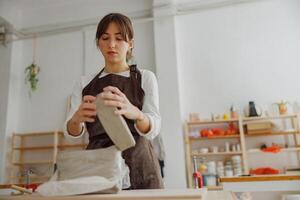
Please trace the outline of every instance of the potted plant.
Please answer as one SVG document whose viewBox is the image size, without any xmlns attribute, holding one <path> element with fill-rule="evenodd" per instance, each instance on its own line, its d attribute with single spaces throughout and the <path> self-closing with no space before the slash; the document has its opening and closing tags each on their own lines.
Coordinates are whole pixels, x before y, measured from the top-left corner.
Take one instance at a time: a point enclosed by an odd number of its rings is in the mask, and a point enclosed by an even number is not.
<svg viewBox="0 0 300 200">
<path fill-rule="evenodd" d="M 30 83 L 30 87 L 32 91 L 35 91 L 37 88 L 38 79 L 37 76 L 38 75 L 40 71 L 40 67 L 39 67 L 33 62 L 31 65 L 27 66 L 25 70 L 26 75 L 25 84 Z"/>
<path fill-rule="evenodd" d="M 288 111 L 287 104 L 291 104 L 287 101 L 280 100 L 282 101 L 274 103 L 275 104 L 278 106 L 279 113 L 280 115 L 284 115 L 287 114 L 287 109 Z"/>
</svg>

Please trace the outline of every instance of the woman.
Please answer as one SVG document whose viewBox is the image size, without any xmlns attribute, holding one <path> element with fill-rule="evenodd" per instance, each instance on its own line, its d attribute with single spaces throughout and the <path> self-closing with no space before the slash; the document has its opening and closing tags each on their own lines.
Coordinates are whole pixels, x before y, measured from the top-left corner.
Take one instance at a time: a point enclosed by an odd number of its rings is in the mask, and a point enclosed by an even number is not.
<svg viewBox="0 0 300 200">
<path fill-rule="evenodd" d="M 123 157 L 130 170 L 131 189 L 150 189 L 163 188 L 162 180 L 159 167 L 158 160 L 155 155 L 150 140 L 156 137 L 160 130 L 160 117 L 158 107 L 158 93 L 157 80 L 152 72 L 145 70 L 140 70 L 134 65 L 129 66 L 126 61 L 132 56 L 133 40 L 133 30 L 131 22 L 129 18 L 119 13 L 112 13 L 107 15 L 99 22 L 96 34 L 96 43 L 105 59 L 105 66 L 97 75 L 90 78 L 83 78 L 76 86 L 72 95 L 71 108 L 66 123 L 66 134 L 70 136 L 77 137 L 81 136 L 86 129 L 89 135 L 89 142 L 87 149 L 105 148 L 114 144 L 109 138 L 96 115 L 95 96 L 99 94 L 104 101 L 105 105 L 119 108 L 115 113 L 118 115 L 123 115 L 129 127 L 136 142 L 136 146 L 122 152 Z"/>
</svg>

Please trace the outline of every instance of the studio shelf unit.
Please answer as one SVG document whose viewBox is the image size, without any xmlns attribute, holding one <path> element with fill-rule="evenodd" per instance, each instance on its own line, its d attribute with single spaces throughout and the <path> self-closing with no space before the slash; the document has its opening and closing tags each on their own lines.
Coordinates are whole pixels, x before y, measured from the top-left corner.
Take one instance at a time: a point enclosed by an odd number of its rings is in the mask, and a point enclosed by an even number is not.
<svg viewBox="0 0 300 200">
<path fill-rule="evenodd" d="M 56 158 L 59 151 L 79 149 L 85 149 L 87 141 L 86 142 L 86 137 L 83 137 L 79 140 L 70 141 L 66 140 L 62 131 L 48 131 L 46 132 L 15 133 L 12 134 L 11 155 L 10 182 L 22 184 L 30 182 L 38 182 L 40 183 L 49 180 L 54 171 L 54 167 L 56 162 Z"/>
<path fill-rule="evenodd" d="M 249 157 L 258 156 L 263 160 L 265 155 L 271 156 L 275 156 L 282 153 L 291 153 L 295 154 L 297 164 L 300 165 L 300 142 L 299 138 L 300 134 L 299 127 L 299 114 L 291 114 L 289 115 L 285 115 L 265 117 L 240 117 L 237 119 L 222 120 L 206 121 L 186 121 L 184 124 L 185 160 L 186 158 L 186 170 L 188 187 L 194 187 L 193 174 L 194 170 L 192 161 L 195 156 L 204 158 L 209 161 L 211 160 L 216 161 L 225 160 L 235 155 L 240 155 L 242 162 L 242 175 L 248 175 L 250 169 L 254 166 Z M 238 134 L 206 137 L 201 137 L 200 132 L 202 129 L 218 127 L 225 127 L 230 123 L 234 123 L 238 130 Z M 250 123 L 258 123 L 260 122 L 269 122 L 273 125 L 270 131 L 255 132 L 255 134 L 248 133 L 246 126 Z M 279 153 L 275 154 L 262 152 L 259 146 L 263 143 L 272 143 L 273 139 L 276 144 L 279 140 L 282 145 Z M 224 143 L 236 144 L 240 144 L 240 149 L 233 151 L 224 151 Z M 199 149 L 203 147 L 209 149 L 213 146 L 219 146 L 218 151 L 199 152 Z M 282 169 L 280 173 L 284 173 Z"/>
</svg>

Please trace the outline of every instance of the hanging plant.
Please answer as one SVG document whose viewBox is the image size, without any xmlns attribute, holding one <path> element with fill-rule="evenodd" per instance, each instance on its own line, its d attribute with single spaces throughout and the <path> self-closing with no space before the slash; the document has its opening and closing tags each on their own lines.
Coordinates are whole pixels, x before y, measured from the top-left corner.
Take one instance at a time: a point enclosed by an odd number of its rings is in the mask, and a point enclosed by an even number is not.
<svg viewBox="0 0 300 200">
<path fill-rule="evenodd" d="M 35 91 L 37 88 L 38 79 L 37 76 L 38 75 L 40 71 L 40 67 L 39 67 L 33 62 L 31 65 L 27 66 L 25 70 L 26 75 L 25 84 L 30 83 L 30 87 L 32 91 Z"/>
</svg>

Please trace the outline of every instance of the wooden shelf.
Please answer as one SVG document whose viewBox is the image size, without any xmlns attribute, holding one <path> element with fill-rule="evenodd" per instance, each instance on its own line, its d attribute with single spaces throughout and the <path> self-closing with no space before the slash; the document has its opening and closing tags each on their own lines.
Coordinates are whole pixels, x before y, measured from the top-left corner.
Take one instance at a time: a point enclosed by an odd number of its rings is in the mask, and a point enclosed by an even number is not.
<svg viewBox="0 0 300 200">
<path fill-rule="evenodd" d="M 220 152 L 214 153 L 211 152 L 207 153 L 192 153 L 191 156 L 211 156 L 226 155 L 239 155 L 243 153 L 241 152 Z"/>
<path fill-rule="evenodd" d="M 293 175 L 280 174 L 276 175 L 256 175 L 250 176 L 232 177 L 220 177 L 220 182 L 247 182 L 264 181 L 285 181 L 300 180 L 300 175 Z"/>
<path fill-rule="evenodd" d="M 36 146 L 28 147 L 24 147 L 12 148 L 15 150 L 25 151 L 28 150 L 42 150 L 53 149 L 54 147 L 54 145 L 48 145 L 44 146 Z M 58 145 L 58 148 L 71 148 L 80 147 L 84 147 L 88 144 L 65 144 L 63 145 Z"/>
<path fill-rule="evenodd" d="M 189 137 L 189 138 L 191 141 L 202 140 L 219 139 L 227 139 L 236 138 L 240 138 L 240 135 L 238 134 L 234 135 L 228 135 L 222 136 L 206 137 Z"/>
<path fill-rule="evenodd" d="M 285 152 L 300 151 L 300 147 L 294 147 L 290 148 L 282 148 L 278 153 Z M 264 152 L 259 149 L 251 149 L 247 150 L 247 153 L 261 153 L 272 154 L 276 154 L 276 153 L 268 152 Z"/>
<path fill-rule="evenodd" d="M 289 115 L 282 115 L 278 116 L 260 117 L 242 117 L 241 119 L 245 122 L 249 121 L 266 120 L 287 119 L 285 118 L 296 118 L 297 116 L 296 114 L 293 114 Z M 236 119 L 229 119 L 227 120 L 219 120 L 211 121 L 209 120 L 205 121 L 206 120 L 200 121 L 187 121 L 187 125 L 190 126 L 202 125 L 211 124 L 228 123 L 233 122 L 237 122 L 240 120 Z"/>
<path fill-rule="evenodd" d="M 291 118 L 295 118 L 298 116 L 295 114 L 291 114 L 293 115 L 283 115 L 277 116 L 261 117 L 246 117 L 242 118 L 244 122 L 245 121 L 250 121 L 265 120 L 269 120 L 284 119 Z"/>
<path fill-rule="evenodd" d="M 54 135 L 54 133 L 59 133 L 57 134 L 61 135 L 65 134 L 61 131 L 56 131 L 58 132 L 52 131 L 48 131 L 50 132 L 40 132 L 24 133 L 17 133 L 13 134 L 16 136 L 25 137 L 31 136 L 29 137 L 34 136 L 43 136 L 50 135 Z"/>
<path fill-rule="evenodd" d="M 49 179 L 52 177 L 48 176 L 29 176 L 30 181 L 32 179 Z M 25 179 L 28 177 L 22 176 L 19 177 L 15 176 L 11 178 L 21 179 Z"/>
<path fill-rule="evenodd" d="M 238 120 L 239 119 L 229 119 L 227 120 L 223 120 L 207 121 L 188 121 L 187 124 L 189 126 L 206 125 L 207 124 L 220 124 L 225 123 L 236 122 L 237 124 Z"/>
<path fill-rule="evenodd" d="M 62 145 L 58 145 L 58 148 L 68 148 L 81 147 L 85 147 L 89 144 L 64 144 Z"/>
<path fill-rule="evenodd" d="M 13 148 L 14 150 L 18 150 L 22 151 L 27 150 L 41 150 L 52 149 L 55 147 L 51 146 L 37 146 L 35 147 L 25 147 Z"/>
<path fill-rule="evenodd" d="M 263 133 L 249 134 L 245 134 L 246 137 L 250 137 L 261 136 L 267 136 L 282 135 L 295 134 L 299 134 L 300 132 L 298 131 L 281 131 L 283 132 L 279 132 Z"/>
<path fill-rule="evenodd" d="M 14 165 L 28 165 L 43 164 L 51 164 L 54 162 L 51 160 L 41 160 L 39 161 L 35 161 L 21 162 L 17 162 L 11 163 Z"/>
<path fill-rule="evenodd" d="M 25 177 L 17 177 L 17 174 L 22 174 L 27 167 L 44 168 L 46 167 L 52 169 L 57 159 L 58 152 L 61 151 L 78 148 L 85 149 L 86 145 L 87 146 L 85 137 L 83 137 L 77 142 L 67 141 L 64 136 L 64 132 L 56 130 L 56 131 L 37 132 L 25 133 L 12 133 L 12 140 L 11 149 L 12 151 L 10 160 L 11 165 L 17 170 L 11 170 L 9 177 L 11 178 L 14 177 L 18 180 L 20 184 L 25 182 Z M 44 182 L 48 180 L 52 170 L 48 170 L 39 176 L 33 174 L 29 178 L 40 182 Z M 30 156 L 32 153 L 32 157 Z"/>
</svg>

